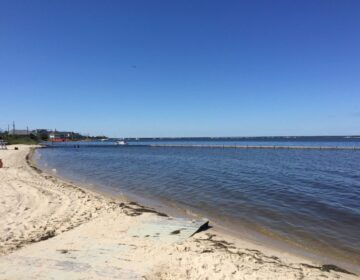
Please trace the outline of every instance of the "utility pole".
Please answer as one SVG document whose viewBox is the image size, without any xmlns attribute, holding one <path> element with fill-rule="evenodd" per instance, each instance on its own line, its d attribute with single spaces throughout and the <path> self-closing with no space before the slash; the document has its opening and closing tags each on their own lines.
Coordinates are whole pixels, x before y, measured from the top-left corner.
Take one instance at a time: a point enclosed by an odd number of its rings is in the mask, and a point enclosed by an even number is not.
<svg viewBox="0 0 360 280">
<path fill-rule="evenodd" d="M 13 120 L 13 135 L 15 135 L 15 122 Z"/>
</svg>

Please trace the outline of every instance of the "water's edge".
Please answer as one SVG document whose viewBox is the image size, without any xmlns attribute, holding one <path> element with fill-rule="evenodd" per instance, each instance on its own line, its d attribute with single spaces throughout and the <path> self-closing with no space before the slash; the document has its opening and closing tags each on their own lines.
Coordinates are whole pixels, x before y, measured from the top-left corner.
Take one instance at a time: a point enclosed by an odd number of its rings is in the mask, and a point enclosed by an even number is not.
<svg viewBox="0 0 360 280">
<path fill-rule="evenodd" d="M 157 211 L 160 211 L 176 217 L 181 217 L 191 219 L 203 217 L 208 217 L 213 228 L 220 233 L 263 246 L 280 252 L 284 252 L 301 257 L 313 262 L 322 264 L 331 263 L 335 264 L 348 270 L 360 274 L 360 268 L 353 264 L 343 260 L 330 256 L 318 254 L 295 246 L 288 241 L 277 238 L 271 234 L 267 235 L 250 228 L 242 227 L 232 227 L 231 224 L 221 221 L 221 218 L 217 218 L 209 215 L 209 213 L 203 212 L 198 209 L 194 209 L 189 206 L 178 203 L 136 195 L 126 192 L 123 188 L 120 194 L 105 189 L 100 186 L 101 185 L 84 183 L 68 178 L 41 167 L 36 160 L 36 152 L 42 153 L 37 148 L 30 156 L 31 163 L 37 168 L 45 173 L 58 178 L 61 180 L 74 184 L 87 191 L 94 192 L 109 198 L 124 201 L 134 201 L 142 205 L 153 208 Z"/>
</svg>

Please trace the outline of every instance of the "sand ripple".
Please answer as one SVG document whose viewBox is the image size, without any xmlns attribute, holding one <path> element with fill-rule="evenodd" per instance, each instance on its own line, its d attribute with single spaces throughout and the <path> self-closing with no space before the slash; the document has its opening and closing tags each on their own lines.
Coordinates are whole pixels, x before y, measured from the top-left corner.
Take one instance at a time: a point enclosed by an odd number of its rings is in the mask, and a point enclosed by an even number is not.
<svg viewBox="0 0 360 280">
<path fill-rule="evenodd" d="M 0 187 L 1 191 L 0 202 L 0 255 L 6 254 L 21 247 L 26 244 L 44 240 L 71 229 L 108 210 L 111 206 L 104 198 L 83 190 L 75 186 L 45 174 L 41 174 L 39 170 L 30 167 L 25 160 L 28 150 L 20 147 L 19 151 L 10 150 L 6 151 L 1 151 L 1 157 L 6 166 L 0 170 Z M 13 153 L 17 153 L 16 157 Z"/>
</svg>

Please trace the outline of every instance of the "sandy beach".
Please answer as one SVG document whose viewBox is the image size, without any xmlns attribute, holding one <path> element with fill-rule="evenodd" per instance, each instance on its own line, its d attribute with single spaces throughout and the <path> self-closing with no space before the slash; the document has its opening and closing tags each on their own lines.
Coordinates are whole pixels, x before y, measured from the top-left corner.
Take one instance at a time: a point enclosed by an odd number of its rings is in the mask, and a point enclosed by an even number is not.
<svg viewBox="0 0 360 280">
<path fill-rule="evenodd" d="M 288 279 L 359 279 L 359 277 L 338 267 L 327 264 L 314 263 L 301 257 L 229 236 L 219 231 L 214 227 L 192 235 L 193 232 L 201 222 L 172 217 L 132 202 L 109 198 L 46 173 L 35 167 L 28 156 L 33 146 L 18 145 L 19 150 L 14 150 L 14 146 L 9 146 L 7 150 L 0 150 L 0 157 L 5 165 L 0 171 L 0 279 Z"/>
</svg>

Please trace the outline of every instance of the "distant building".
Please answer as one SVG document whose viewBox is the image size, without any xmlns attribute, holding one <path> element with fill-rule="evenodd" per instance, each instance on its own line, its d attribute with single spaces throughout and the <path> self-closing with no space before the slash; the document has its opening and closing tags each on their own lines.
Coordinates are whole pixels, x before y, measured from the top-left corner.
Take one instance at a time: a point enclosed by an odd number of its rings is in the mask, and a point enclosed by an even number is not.
<svg viewBox="0 0 360 280">
<path fill-rule="evenodd" d="M 30 133 L 28 129 L 21 129 L 23 130 L 13 129 L 15 130 L 10 130 L 8 134 L 11 135 L 23 136 L 30 135 Z"/>
<path fill-rule="evenodd" d="M 47 129 L 36 129 L 32 131 L 33 134 L 38 135 L 49 135 L 50 131 Z"/>
<path fill-rule="evenodd" d="M 77 140 L 81 139 L 81 135 L 79 133 L 69 132 L 51 131 L 49 134 L 49 141 L 56 142 L 64 142 L 68 141 Z"/>
<path fill-rule="evenodd" d="M 56 142 L 64 142 L 67 140 L 65 139 L 67 138 L 63 137 L 62 136 L 59 132 L 55 131 L 54 132 L 50 132 L 49 135 L 49 141 Z"/>
</svg>

